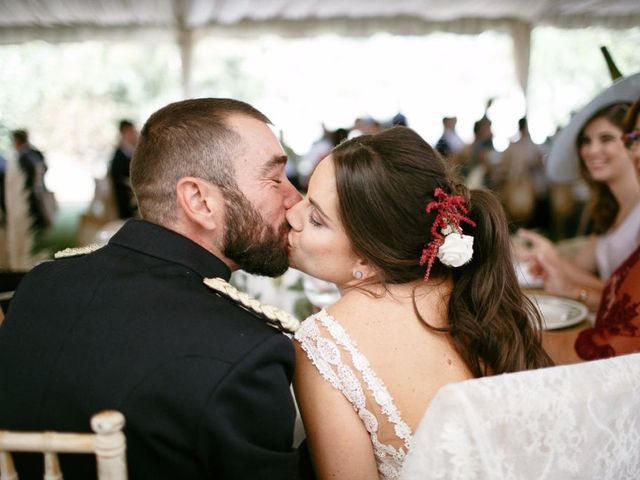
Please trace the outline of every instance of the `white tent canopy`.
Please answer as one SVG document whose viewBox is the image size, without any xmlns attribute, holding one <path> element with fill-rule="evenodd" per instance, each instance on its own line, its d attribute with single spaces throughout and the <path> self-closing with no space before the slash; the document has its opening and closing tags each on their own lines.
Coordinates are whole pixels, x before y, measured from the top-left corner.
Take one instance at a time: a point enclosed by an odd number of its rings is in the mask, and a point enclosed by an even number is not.
<svg viewBox="0 0 640 480">
<path fill-rule="evenodd" d="M 514 42 L 514 57 L 517 77 L 524 92 L 527 88 L 531 29 L 539 24 L 568 28 L 576 28 L 597 25 L 613 28 L 630 28 L 640 25 L 640 2 L 635 0 L 432 0 L 129 0 L 0 0 L 0 44 L 20 43 L 36 39 L 53 42 L 76 41 L 91 39 L 122 39 L 149 36 L 170 36 L 176 38 L 181 50 L 185 95 L 189 94 L 193 42 L 203 35 L 253 36 L 265 33 L 274 33 L 285 36 L 307 36 L 330 32 L 345 35 L 367 35 L 381 31 L 403 35 L 422 35 L 437 31 L 471 34 L 490 29 L 501 29 L 510 33 Z"/>
</svg>

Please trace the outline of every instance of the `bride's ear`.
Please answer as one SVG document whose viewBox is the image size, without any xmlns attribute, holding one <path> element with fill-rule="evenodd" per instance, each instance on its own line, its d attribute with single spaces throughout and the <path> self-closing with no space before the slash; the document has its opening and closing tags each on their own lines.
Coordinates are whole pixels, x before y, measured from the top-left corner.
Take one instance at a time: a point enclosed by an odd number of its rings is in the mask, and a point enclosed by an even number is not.
<svg viewBox="0 0 640 480">
<path fill-rule="evenodd" d="M 352 272 L 353 278 L 357 280 L 367 280 L 376 277 L 377 273 L 370 263 L 363 259 L 358 259 L 356 263 L 353 267 Z"/>
</svg>

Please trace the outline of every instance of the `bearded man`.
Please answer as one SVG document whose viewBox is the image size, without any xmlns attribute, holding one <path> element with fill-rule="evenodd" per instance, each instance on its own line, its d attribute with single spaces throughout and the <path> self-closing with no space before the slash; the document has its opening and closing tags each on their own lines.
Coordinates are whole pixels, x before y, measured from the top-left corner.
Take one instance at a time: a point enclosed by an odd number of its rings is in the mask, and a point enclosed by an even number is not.
<svg viewBox="0 0 640 480">
<path fill-rule="evenodd" d="M 177 479 L 242 478 L 286 479 L 296 477 L 297 453 L 291 448 L 295 411 L 289 387 L 294 365 L 294 352 L 290 340 L 253 313 L 226 296 L 217 294 L 202 282 L 206 277 L 227 280 L 235 269 L 271 276 L 282 274 L 288 267 L 286 210 L 302 198 L 285 176 L 286 157 L 265 116 L 246 103 L 228 99 L 193 99 L 170 104 L 153 114 L 144 125 L 132 160 L 131 181 L 143 220 L 129 220 L 107 245 L 88 254 L 70 256 L 39 265 L 22 280 L 0 332 L 0 429 L 27 430 L 89 431 L 89 417 L 101 409 L 117 409 L 125 415 L 129 478 Z M 95 477 L 95 464 L 84 456 L 60 457 L 65 479 Z M 22 479 L 42 477 L 41 460 L 27 455 L 15 458 Z"/>
</svg>

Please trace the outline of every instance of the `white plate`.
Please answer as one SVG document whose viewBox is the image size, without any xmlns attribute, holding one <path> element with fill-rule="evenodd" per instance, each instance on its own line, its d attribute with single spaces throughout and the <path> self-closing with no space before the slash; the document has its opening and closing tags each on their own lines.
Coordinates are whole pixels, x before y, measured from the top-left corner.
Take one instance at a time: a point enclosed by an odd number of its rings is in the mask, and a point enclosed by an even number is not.
<svg viewBox="0 0 640 480">
<path fill-rule="evenodd" d="M 545 329 L 548 330 L 563 328 L 577 324 L 584 320 L 588 314 L 588 310 L 586 306 L 576 301 L 564 298 L 547 295 L 530 295 L 529 297 L 539 309 L 542 317 Z"/>
</svg>

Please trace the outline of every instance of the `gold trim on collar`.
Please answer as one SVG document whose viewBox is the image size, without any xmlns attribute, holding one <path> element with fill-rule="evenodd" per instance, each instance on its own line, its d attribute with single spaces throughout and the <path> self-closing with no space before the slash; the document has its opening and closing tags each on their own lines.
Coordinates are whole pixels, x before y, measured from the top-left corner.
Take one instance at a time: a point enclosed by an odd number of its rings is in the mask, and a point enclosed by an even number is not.
<svg viewBox="0 0 640 480">
<path fill-rule="evenodd" d="M 56 259 L 84 255 L 91 253 L 103 247 L 105 244 L 92 244 L 87 246 L 75 248 L 67 248 L 63 250 L 59 251 L 54 254 L 54 258 Z"/>
<path fill-rule="evenodd" d="M 273 327 L 284 332 L 293 333 L 299 328 L 300 322 L 296 317 L 281 309 L 271 305 L 263 304 L 256 299 L 252 298 L 246 293 L 240 291 L 230 284 L 221 278 L 205 278 L 203 281 L 208 287 L 215 291 L 223 294 L 241 305 L 247 309 L 256 313 L 267 319 L 268 324 Z"/>
</svg>

